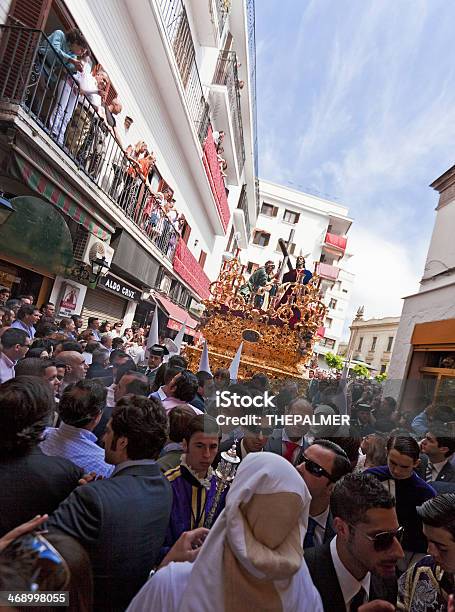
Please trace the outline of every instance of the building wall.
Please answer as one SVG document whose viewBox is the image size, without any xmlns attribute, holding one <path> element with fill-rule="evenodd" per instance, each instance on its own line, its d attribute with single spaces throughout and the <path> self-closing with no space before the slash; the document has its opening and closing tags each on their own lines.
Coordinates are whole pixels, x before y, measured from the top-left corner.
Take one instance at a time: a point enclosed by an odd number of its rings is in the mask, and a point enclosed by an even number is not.
<svg viewBox="0 0 455 612">
<path fill-rule="evenodd" d="M 385 317 L 387 318 L 363 320 L 354 320 L 350 328 L 351 331 L 347 354 L 352 359 L 362 361 L 372 366 L 374 370 L 373 373 L 379 373 L 383 365 L 390 378 L 389 365 L 400 320 L 400 317 Z M 395 338 L 392 342 L 391 350 L 387 351 L 390 337 Z M 374 338 L 376 338 L 375 349 L 372 348 Z"/>
<path fill-rule="evenodd" d="M 389 370 L 389 378 L 402 380 L 406 375 L 412 346 L 411 339 L 415 324 L 455 318 L 455 281 L 449 285 L 421 292 L 405 298 L 404 303 Z"/>
<path fill-rule="evenodd" d="M 0 24 L 2 24 L 6 23 L 7 16 L 9 12 L 10 7 L 12 3 L 12 0 L 0 0 Z"/>
</svg>

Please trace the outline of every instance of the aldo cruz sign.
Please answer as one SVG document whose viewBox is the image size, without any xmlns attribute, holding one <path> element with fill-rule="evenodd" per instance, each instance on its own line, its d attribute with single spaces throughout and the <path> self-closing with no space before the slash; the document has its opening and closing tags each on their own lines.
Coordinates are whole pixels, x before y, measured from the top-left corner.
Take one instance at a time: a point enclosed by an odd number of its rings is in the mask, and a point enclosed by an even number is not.
<svg viewBox="0 0 455 612">
<path fill-rule="evenodd" d="M 140 301 L 142 293 L 130 285 L 126 283 L 121 280 L 116 278 L 109 274 L 108 274 L 99 278 L 98 286 L 99 286 L 128 300 L 135 301 Z"/>
</svg>

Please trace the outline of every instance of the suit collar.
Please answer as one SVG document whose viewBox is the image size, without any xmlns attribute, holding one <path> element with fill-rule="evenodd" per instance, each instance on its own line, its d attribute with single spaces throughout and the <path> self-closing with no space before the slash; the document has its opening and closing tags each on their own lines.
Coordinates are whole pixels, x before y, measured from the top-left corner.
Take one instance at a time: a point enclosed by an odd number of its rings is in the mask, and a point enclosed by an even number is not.
<svg viewBox="0 0 455 612">
<path fill-rule="evenodd" d="M 145 460 L 134 460 L 126 461 L 116 466 L 111 478 L 124 475 L 145 476 L 155 476 L 161 474 L 160 468 L 154 460 L 147 459 Z"/>
</svg>

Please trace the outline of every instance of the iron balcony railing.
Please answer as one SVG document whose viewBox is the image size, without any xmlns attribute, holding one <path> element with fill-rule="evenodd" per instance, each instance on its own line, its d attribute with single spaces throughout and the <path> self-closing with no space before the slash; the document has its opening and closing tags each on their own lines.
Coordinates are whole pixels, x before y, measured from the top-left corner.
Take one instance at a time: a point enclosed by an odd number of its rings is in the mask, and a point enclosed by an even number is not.
<svg viewBox="0 0 455 612">
<path fill-rule="evenodd" d="M 149 160 L 134 161 L 134 155 L 126 155 L 106 121 L 101 99 L 97 93 L 85 93 L 81 86 L 81 73 L 70 73 L 71 64 L 64 64 L 43 32 L 35 29 L 1 25 L 0 30 L 1 34 L 0 59 L 0 103 L 19 105 L 76 164 L 80 172 L 91 179 L 143 233 L 152 241 L 162 254 L 172 260 L 178 239 L 178 232 L 162 207 L 163 198 L 156 196 L 149 187 L 147 177 L 154 164 Z M 94 106 L 97 101 L 101 106 Z"/>
<path fill-rule="evenodd" d="M 238 77 L 236 52 L 232 51 L 221 51 L 219 56 L 213 83 L 226 86 L 228 93 L 229 103 L 232 120 L 234 128 L 234 135 L 236 154 L 240 173 L 242 171 L 245 159 L 245 153 L 240 98 L 240 90 Z"/>
<path fill-rule="evenodd" d="M 205 99 L 197 66 L 195 50 L 190 27 L 186 10 L 181 0 L 159 0 L 158 5 L 162 22 L 178 68 L 185 94 L 185 98 L 191 119 L 197 132 L 201 145 L 206 137 L 209 123 L 209 106 Z"/>
<path fill-rule="evenodd" d="M 247 192 L 246 185 L 243 184 L 237 208 L 242 210 L 244 214 L 245 221 L 247 233 L 247 241 L 249 242 L 251 234 L 251 224 L 249 216 L 248 205 Z"/>
</svg>

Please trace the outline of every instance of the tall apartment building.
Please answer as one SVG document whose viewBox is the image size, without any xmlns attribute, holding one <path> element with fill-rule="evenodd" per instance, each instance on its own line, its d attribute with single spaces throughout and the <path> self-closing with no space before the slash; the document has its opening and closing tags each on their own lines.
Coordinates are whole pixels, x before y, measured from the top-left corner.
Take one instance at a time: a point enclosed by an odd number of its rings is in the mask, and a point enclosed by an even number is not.
<svg viewBox="0 0 455 612">
<path fill-rule="evenodd" d="M 355 360 L 361 361 L 371 366 L 373 375 L 386 373 L 389 367 L 395 338 L 400 320 L 400 317 L 388 317 L 368 319 L 363 319 L 363 307 L 358 310 L 357 314 L 350 327 L 350 338 L 345 353 L 346 357 Z"/>
<path fill-rule="evenodd" d="M 415 409 L 423 407 L 431 402 L 449 405 L 455 408 L 455 242 L 453 238 L 453 230 L 455 222 L 455 165 L 430 184 L 439 194 L 435 221 L 419 291 L 405 298 L 389 370 L 389 379 L 395 380 L 394 391 L 402 403 Z"/>
<path fill-rule="evenodd" d="M 0 283 L 13 287 L 13 293 L 34 293 L 40 303 L 50 298 L 57 303 L 57 312 L 116 319 L 146 321 L 157 302 L 166 319 L 162 326 L 177 330 L 188 311 L 197 313 L 199 303 L 209 295 L 209 283 L 216 278 L 228 238 L 234 232 L 241 246 L 246 246 L 257 215 L 256 173 L 254 0 L 184 0 L 0 0 L 0 15 L 5 23 L 2 27 L 0 86 L 0 190 L 16 210 L 0 230 Z M 122 142 L 117 141 L 64 63 L 52 56 L 53 71 L 49 77 L 49 35 L 57 29 L 66 32 L 79 27 L 89 46 L 93 73 L 99 64 L 108 74 L 107 104 L 117 97 L 124 108 L 116 121 Z M 62 83 L 72 83 L 74 104 L 63 102 L 72 122 L 78 113 L 90 117 L 87 128 L 100 147 L 82 156 L 81 147 L 68 142 L 68 133 L 55 131 L 55 109 L 62 100 Z M 144 183 L 121 150 L 142 140 L 157 159 Z M 178 228 L 156 215 L 156 191 L 174 195 L 176 211 L 185 216 Z M 90 282 L 92 262 L 103 255 L 109 264 L 95 289 Z M 225 132 L 220 155 L 227 163 L 223 177 L 214 140 L 219 132 Z M 76 297 L 73 308 L 60 306 L 71 291 Z M 193 335 L 196 321 L 188 319 L 187 330 Z M 124 122 L 127 116 L 134 120 L 128 131 Z M 35 220 L 48 219 L 38 231 Z"/>
<path fill-rule="evenodd" d="M 340 204 L 260 179 L 259 186 L 259 214 L 247 251 L 241 256 L 249 274 L 270 259 L 278 266 L 283 257 L 278 243 L 279 239 L 284 239 L 287 243 L 292 235 L 288 249 L 293 264 L 297 255 L 305 255 L 307 269 L 318 272 L 321 279 L 321 293 L 328 310 L 321 336 L 315 347 L 316 352 L 321 356 L 320 365 L 324 365 L 322 357 L 329 351 L 336 352 L 338 344 L 342 337 L 344 324 L 354 279 L 354 275 L 342 267 L 351 255 L 347 253 L 347 234 L 353 221 L 348 217 L 348 209 Z"/>
</svg>

